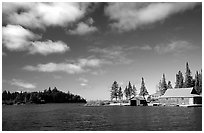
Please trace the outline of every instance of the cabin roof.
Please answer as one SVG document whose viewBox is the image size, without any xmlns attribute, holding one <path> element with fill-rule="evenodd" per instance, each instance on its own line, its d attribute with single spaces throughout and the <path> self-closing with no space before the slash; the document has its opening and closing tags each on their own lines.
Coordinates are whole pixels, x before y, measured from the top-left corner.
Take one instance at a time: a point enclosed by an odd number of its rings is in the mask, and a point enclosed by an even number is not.
<svg viewBox="0 0 204 133">
<path fill-rule="evenodd" d="M 140 96 L 135 96 L 137 97 L 133 97 L 129 100 L 146 100 L 144 97 Z"/>
<path fill-rule="evenodd" d="M 167 89 L 167 90 L 163 96 L 161 96 L 161 98 L 176 97 L 198 97 L 201 95 L 193 94 L 192 95 L 193 88 L 176 88 L 172 89 Z"/>
</svg>

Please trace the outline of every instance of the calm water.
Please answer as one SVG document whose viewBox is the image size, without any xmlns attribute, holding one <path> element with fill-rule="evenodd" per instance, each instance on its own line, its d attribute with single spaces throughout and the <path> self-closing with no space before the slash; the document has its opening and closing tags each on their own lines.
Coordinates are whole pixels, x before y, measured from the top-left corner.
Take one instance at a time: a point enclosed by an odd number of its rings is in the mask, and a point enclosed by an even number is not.
<svg viewBox="0 0 204 133">
<path fill-rule="evenodd" d="M 172 130 L 176 131 L 181 130 L 202 130 L 202 108 L 195 108 L 173 107 L 133 107 L 129 106 L 95 107 L 85 107 L 81 104 L 45 104 L 43 105 L 30 105 L 8 106 L 3 106 L 2 113 L 2 127 L 3 131 L 8 130 L 72 130 L 97 130 L 102 131 L 106 130 L 110 131 L 127 130 L 141 130 L 145 131 L 162 130 Z"/>
</svg>

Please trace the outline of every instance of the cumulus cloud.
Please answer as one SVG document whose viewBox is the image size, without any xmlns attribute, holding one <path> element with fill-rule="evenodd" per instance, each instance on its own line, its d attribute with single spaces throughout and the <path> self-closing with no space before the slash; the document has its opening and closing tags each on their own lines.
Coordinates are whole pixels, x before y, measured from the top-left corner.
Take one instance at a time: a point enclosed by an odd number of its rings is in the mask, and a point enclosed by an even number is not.
<svg viewBox="0 0 204 133">
<path fill-rule="evenodd" d="M 80 73 L 84 72 L 83 68 L 80 66 L 75 64 L 63 63 L 54 63 L 50 62 L 52 63 L 43 64 L 39 64 L 36 66 L 29 66 L 29 65 L 24 67 L 23 69 L 30 71 L 48 72 L 66 72 L 70 74 L 79 73 Z"/>
<path fill-rule="evenodd" d="M 83 35 L 97 31 L 97 29 L 94 25 L 93 27 L 92 25 L 94 22 L 92 18 L 90 18 L 85 22 L 87 23 L 81 22 L 78 24 L 77 25 L 76 29 L 72 30 L 69 30 L 69 33 L 72 34 Z"/>
<path fill-rule="evenodd" d="M 134 30 L 141 26 L 146 26 L 144 25 L 152 24 L 156 22 L 164 20 L 170 16 L 174 14 L 182 12 L 186 10 L 191 9 L 198 3 L 192 3 L 188 2 L 184 3 L 185 2 L 179 3 L 175 2 L 177 3 L 109 3 L 109 4 L 105 9 L 105 13 L 113 22 L 111 23 L 111 27 L 114 28 L 118 29 L 120 31 L 127 31 Z"/>
<path fill-rule="evenodd" d="M 27 29 L 26 29 L 19 25 L 8 25 L 2 28 L 2 36 L 3 44 L 8 50 L 15 51 L 27 51 L 31 54 L 35 54 L 38 53 L 44 55 L 46 55 L 54 53 L 63 53 L 69 50 L 70 49 L 64 42 L 60 41 L 58 41 L 54 42 L 50 40 L 44 41 L 35 41 L 41 38 L 42 37 L 34 33 Z"/>
<path fill-rule="evenodd" d="M 7 25 L 7 26 L 2 28 L 2 37 L 4 46 L 8 49 L 12 51 L 20 51 L 28 49 L 28 48 L 31 44 L 31 41 L 37 39 L 41 38 L 40 37 L 40 36 L 35 34 L 28 30 L 23 28 L 22 26 L 16 25 Z"/>
<path fill-rule="evenodd" d="M 196 46 L 194 46 L 190 43 L 187 41 L 172 41 L 171 43 L 163 45 L 156 45 L 154 48 L 155 51 L 159 54 L 164 54 L 171 53 L 178 54 L 186 51 L 189 50 L 196 48 Z"/>
<path fill-rule="evenodd" d="M 29 89 L 33 89 L 37 87 L 34 85 L 34 84 L 26 82 L 22 80 L 16 79 L 12 79 L 12 81 L 10 81 L 11 86 L 12 85 L 16 85 L 15 86 L 24 88 Z"/>
<path fill-rule="evenodd" d="M 39 41 L 32 42 L 32 46 L 29 48 L 29 52 L 32 54 L 39 53 L 43 55 L 47 55 L 53 53 L 63 53 L 70 49 L 64 42 L 60 41 L 52 42 L 54 41 L 48 40 L 43 42 Z"/>
<path fill-rule="evenodd" d="M 65 72 L 69 74 L 73 74 L 87 72 L 88 70 L 88 68 L 92 68 L 99 67 L 101 64 L 106 63 L 102 61 L 104 60 L 96 59 L 89 59 L 81 58 L 83 59 L 78 59 L 78 60 L 71 63 L 71 62 L 56 63 L 51 62 L 46 64 L 39 64 L 36 66 L 34 66 L 28 65 L 23 68 L 24 70 L 31 71 L 48 72 Z"/>
<path fill-rule="evenodd" d="M 3 20 L 7 22 L 5 23 L 15 24 L 19 24 L 26 27 L 33 28 L 44 28 L 48 26 L 61 26 L 63 27 L 76 21 L 84 16 L 86 12 L 86 10 L 89 5 L 88 3 L 72 3 L 68 2 L 64 3 L 59 2 L 49 3 L 8 3 L 4 2 L 2 6 Z"/>
</svg>

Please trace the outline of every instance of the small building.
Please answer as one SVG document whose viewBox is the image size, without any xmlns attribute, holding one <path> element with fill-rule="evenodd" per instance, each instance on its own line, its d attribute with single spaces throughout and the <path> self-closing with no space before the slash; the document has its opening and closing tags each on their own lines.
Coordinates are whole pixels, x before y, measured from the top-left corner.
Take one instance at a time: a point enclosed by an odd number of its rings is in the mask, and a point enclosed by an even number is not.
<svg viewBox="0 0 204 133">
<path fill-rule="evenodd" d="M 167 89 L 167 90 L 164 95 L 160 96 L 159 101 L 161 104 L 168 105 L 193 105 L 202 104 L 202 96 L 195 93 L 196 91 L 192 88 L 177 88 L 173 89 Z"/>
<path fill-rule="evenodd" d="M 137 96 L 130 99 L 130 106 L 147 106 L 147 102 L 145 98 L 141 96 Z"/>
</svg>

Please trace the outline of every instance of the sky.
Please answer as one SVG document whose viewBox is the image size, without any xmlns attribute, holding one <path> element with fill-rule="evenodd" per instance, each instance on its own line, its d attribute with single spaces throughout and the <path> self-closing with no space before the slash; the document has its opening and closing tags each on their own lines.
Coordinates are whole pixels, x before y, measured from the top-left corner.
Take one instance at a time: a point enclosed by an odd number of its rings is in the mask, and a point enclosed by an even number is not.
<svg viewBox="0 0 204 133">
<path fill-rule="evenodd" d="M 202 67 L 202 3 L 160 3 L 156 2 L 150 3 L 135 2 L 129 3 L 67 3 L 21 3 L 9 3 L 3 2 L 2 7 L 2 88 L 11 92 L 18 91 L 42 91 L 46 89 L 55 87 L 64 92 L 70 91 L 83 97 L 89 100 L 99 100 L 110 99 L 110 88 L 115 80 L 123 90 L 129 81 L 136 86 L 137 92 L 140 90 L 142 76 L 144 79 L 146 87 L 150 95 L 156 92 L 156 88 L 164 73 L 167 81 L 171 81 L 173 87 L 175 84 L 175 77 L 179 70 L 184 74 L 186 62 L 188 62 L 193 78 L 196 71 L 200 71 Z"/>
</svg>

